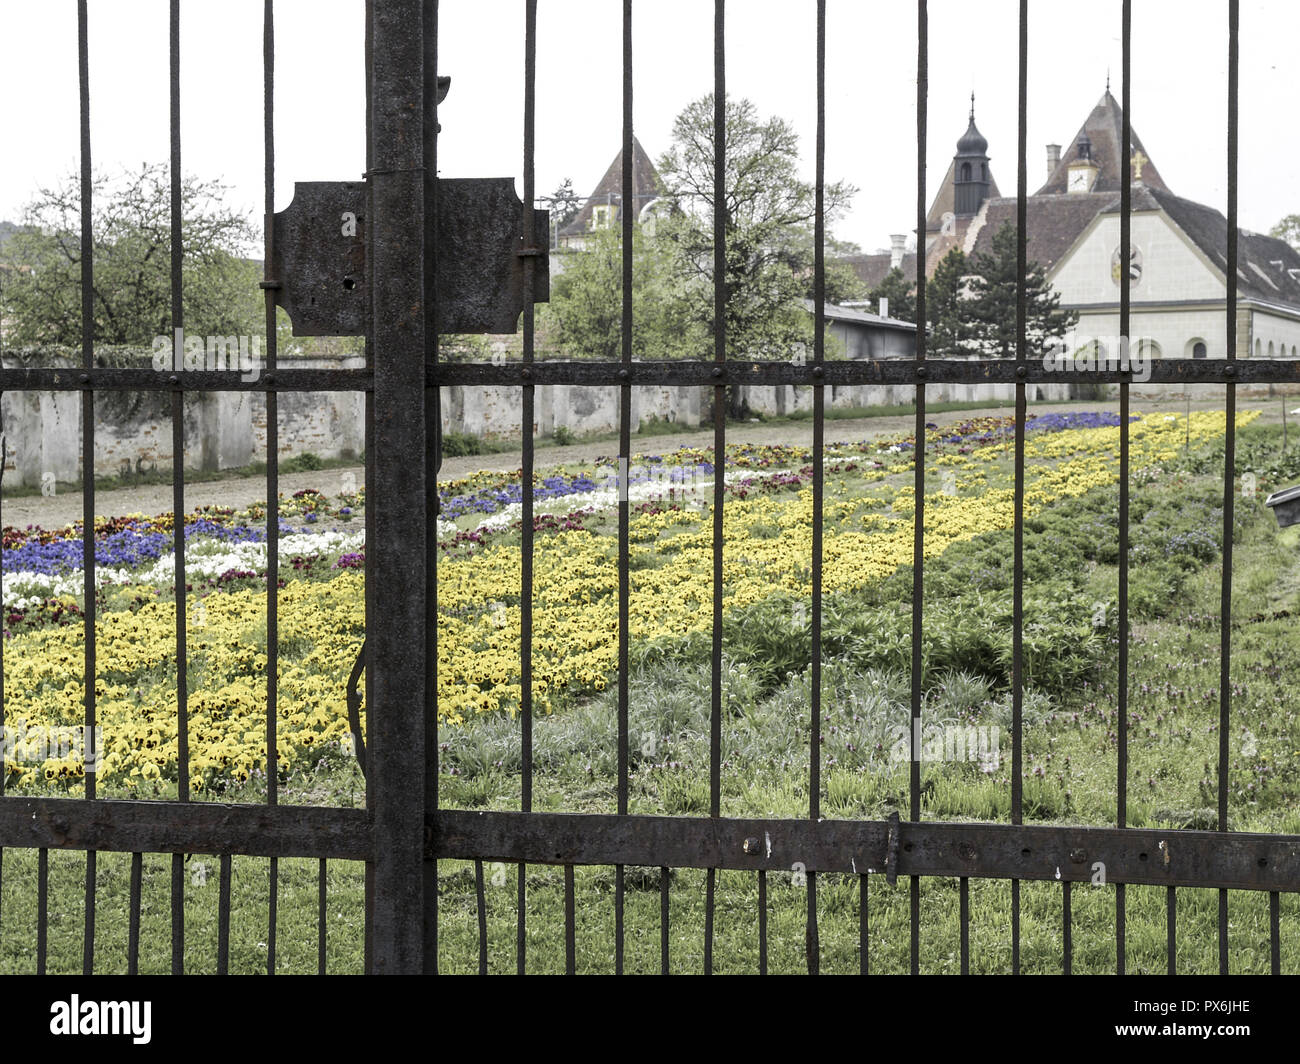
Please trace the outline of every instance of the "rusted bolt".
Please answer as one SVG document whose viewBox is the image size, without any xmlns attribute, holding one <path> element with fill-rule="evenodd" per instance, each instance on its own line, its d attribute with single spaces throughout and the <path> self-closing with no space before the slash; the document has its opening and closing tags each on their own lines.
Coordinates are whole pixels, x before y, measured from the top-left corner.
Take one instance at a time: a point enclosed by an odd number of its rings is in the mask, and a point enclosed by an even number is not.
<svg viewBox="0 0 1300 1064">
<path fill-rule="evenodd" d="M 1028 374 L 1028 366 L 1020 365 L 1016 367 L 1016 377 L 1024 379 Z"/>
<path fill-rule="evenodd" d="M 1223 371 L 1225 377 L 1235 377 L 1236 373 L 1236 367 L 1230 362 L 1224 366 Z"/>
<path fill-rule="evenodd" d="M 963 841 L 958 846 L 958 854 L 961 859 L 965 861 L 971 861 L 975 859 L 976 855 L 976 849 L 974 845 L 968 841 Z"/>
<path fill-rule="evenodd" d="M 712 376 L 715 378 L 721 378 L 723 375 L 723 369 L 720 367 L 715 367 L 712 371 Z"/>
<path fill-rule="evenodd" d="M 526 381 L 532 379 L 532 372 L 530 368 L 525 367 L 521 371 L 521 378 Z"/>
<path fill-rule="evenodd" d="M 629 379 L 630 375 L 629 371 L 626 369 L 620 369 L 618 373 L 619 379 L 624 380 Z"/>
<path fill-rule="evenodd" d="M 915 369 L 915 376 L 919 379 L 925 379 L 928 375 L 928 370 L 926 366 L 922 365 L 918 365 Z"/>
<path fill-rule="evenodd" d="M 174 385 L 178 383 L 178 377 L 175 375 L 171 375 L 168 379 L 169 383 Z"/>
<path fill-rule="evenodd" d="M 1086 851 L 1082 849 L 1075 849 L 1070 852 L 1069 856 L 1071 861 L 1077 864 L 1082 863 L 1087 859 Z"/>
<path fill-rule="evenodd" d="M 746 837 L 743 842 L 743 852 L 748 855 L 757 855 L 760 851 L 760 840 L 754 837 Z"/>
<path fill-rule="evenodd" d="M 812 367 L 812 375 L 817 378 L 820 378 L 824 376 L 824 368 L 819 365 Z"/>
<path fill-rule="evenodd" d="M 89 383 L 90 379 L 90 375 L 87 373 L 82 373 L 80 376 L 81 383 Z"/>
</svg>

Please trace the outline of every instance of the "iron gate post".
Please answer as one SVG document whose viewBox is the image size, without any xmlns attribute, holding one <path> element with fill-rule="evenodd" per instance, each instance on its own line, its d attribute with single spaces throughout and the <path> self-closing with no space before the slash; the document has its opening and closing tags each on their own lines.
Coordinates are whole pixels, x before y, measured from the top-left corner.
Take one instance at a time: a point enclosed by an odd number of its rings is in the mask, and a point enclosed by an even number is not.
<svg viewBox="0 0 1300 1064">
<path fill-rule="evenodd" d="M 376 974 L 417 974 L 423 969 L 425 748 L 426 660 L 426 465 L 410 457 L 426 453 L 425 367 L 429 278 L 426 272 L 425 63 L 429 55 L 422 0 L 371 0 L 367 5 L 368 138 L 370 331 L 374 366 L 374 424 L 367 506 L 376 512 L 373 541 L 367 543 L 367 643 L 369 764 L 367 795 L 373 830 L 373 890 L 370 897 L 370 970 Z"/>
</svg>

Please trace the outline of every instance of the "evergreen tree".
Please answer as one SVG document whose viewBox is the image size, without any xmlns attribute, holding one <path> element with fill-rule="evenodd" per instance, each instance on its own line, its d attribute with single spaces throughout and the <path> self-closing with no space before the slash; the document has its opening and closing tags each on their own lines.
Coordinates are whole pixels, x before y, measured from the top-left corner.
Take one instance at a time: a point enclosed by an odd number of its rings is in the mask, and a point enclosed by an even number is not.
<svg viewBox="0 0 1300 1064">
<path fill-rule="evenodd" d="M 980 327 L 973 315 L 973 303 L 966 290 L 970 267 L 967 258 L 959 248 L 954 248 L 937 266 L 926 286 L 926 316 L 929 333 L 926 350 L 931 358 L 958 358 L 981 354 L 979 342 Z"/>
<path fill-rule="evenodd" d="M 971 316 L 978 325 L 980 347 L 986 356 L 1007 358 L 1016 356 L 1017 324 L 1017 230 L 1011 223 L 1006 223 L 994 234 L 992 252 L 972 255 L 969 268 L 975 277 L 971 285 L 972 297 Z M 1060 295 L 1053 290 L 1046 277 L 1046 269 L 1032 262 L 1027 264 L 1025 278 L 1026 304 L 1026 341 L 1028 357 L 1040 356 L 1049 343 L 1065 336 L 1078 320 L 1077 312 L 1060 310 Z"/>
<path fill-rule="evenodd" d="M 893 319 L 910 322 L 916 322 L 916 310 L 915 285 L 914 279 L 906 277 L 900 268 L 894 267 L 866 296 L 873 314 L 878 310 L 880 298 L 888 299 L 888 316 Z"/>
</svg>

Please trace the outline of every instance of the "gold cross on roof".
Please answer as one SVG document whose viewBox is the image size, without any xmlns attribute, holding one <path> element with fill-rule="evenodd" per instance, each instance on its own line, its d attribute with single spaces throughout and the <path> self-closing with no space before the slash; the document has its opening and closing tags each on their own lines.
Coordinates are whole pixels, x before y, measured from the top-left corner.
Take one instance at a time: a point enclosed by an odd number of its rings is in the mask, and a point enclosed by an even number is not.
<svg viewBox="0 0 1300 1064">
<path fill-rule="evenodd" d="M 1134 149 L 1131 160 L 1134 171 L 1134 180 L 1140 180 L 1142 175 L 1142 168 L 1149 159 L 1140 149 Z"/>
</svg>

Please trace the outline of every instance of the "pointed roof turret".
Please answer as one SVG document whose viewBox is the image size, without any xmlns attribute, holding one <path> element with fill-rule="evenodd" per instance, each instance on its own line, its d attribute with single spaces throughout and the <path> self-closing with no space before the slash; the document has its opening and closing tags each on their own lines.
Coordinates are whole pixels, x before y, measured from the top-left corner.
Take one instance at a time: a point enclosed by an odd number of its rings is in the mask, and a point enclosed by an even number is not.
<svg viewBox="0 0 1300 1064">
<path fill-rule="evenodd" d="M 982 135 L 975 125 L 974 108 L 975 93 L 972 91 L 968 129 L 957 142 L 957 155 L 967 155 L 982 156 L 987 154 L 988 142 Z"/>
<path fill-rule="evenodd" d="M 1100 170 L 1092 192 L 1112 192 L 1121 190 L 1126 170 L 1130 181 L 1138 181 L 1153 188 L 1168 189 L 1146 152 L 1135 130 L 1130 130 L 1131 154 L 1126 166 L 1121 165 L 1123 126 L 1123 112 L 1108 87 L 1073 139 L 1071 146 L 1060 159 L 1048 180 L 1038 191 L 1037 195 L 1067 192 L 1069 164 L 1088 156 Z"/>
<path fill-rule="evenodd" d="M 596 207 L 609 206 L 607 224 L 614 225 L 620 222 L 623 197 L 622 180 L 623 162 L 621 149 L 577 216 L 557 235 L 561 237 L 577 236 L 590 230 Z M 633 137 L 632 173 L 633 185 L 629 202 L 637 216 L 648 204 L 662 195 L 662 182 L 653 163 L 637 138 Z"/>
</svg>

